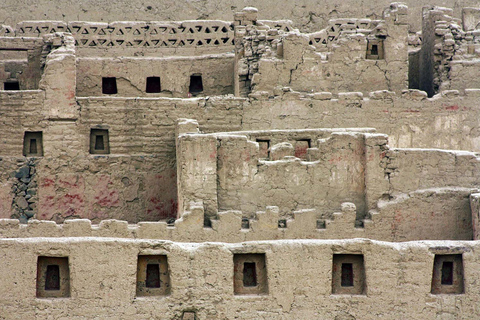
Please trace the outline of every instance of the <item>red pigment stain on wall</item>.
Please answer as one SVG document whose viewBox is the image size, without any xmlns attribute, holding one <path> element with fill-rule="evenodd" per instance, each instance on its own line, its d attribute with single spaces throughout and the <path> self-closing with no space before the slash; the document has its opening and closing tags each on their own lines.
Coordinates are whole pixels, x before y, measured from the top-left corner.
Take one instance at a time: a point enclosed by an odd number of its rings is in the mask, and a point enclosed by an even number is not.
<svg viewBox="0 0 480 320">
<path fill-rule="evenodd" d="M 105 175 L 100 175 L 96 177 L 95 191 L 93 199 L 94 204 L 97 204 L 102 207 L 118 207 L 120 202 L 119 197 L 119 191 L 110 189 L 110 186 L 113 185 L 109 176 Z"/>
<path fill-rule="evenodd" d="M 300 146 L 296 145 L 295 150 L 295 157 L 302 159 L 304 159 L 306 158 L 308 146 Z"/>
<path fill-rule="evenodd" d="M 83 177 L 72 174 L 64 175 L 51 177 L 44 177 L 39 179 L 39 198 L 38 205 L 39 219 L 44 219 L 48 220 L 52 219 L 54 215 L 59 215 L 64 218 L 75 215 L 81 216 L 83 214 L 85 201 L 84 196 L 84 186 L 85 188 Z"/>
<path fill-rule="evenodd" d="M 216 159 L 217 155 L 217 154 L 216 150 L 213 150 L 210 154 L 210 156 L 209 154 L 210 159 Z"/>
<path fill-rule="evenodd" d="M 451 106 L 449 106 L 444 109 L 451 111 L 455 111 L 459 110 L 459 106 L 455 105 Z"/>
<path fill-rule="evenodd" d="M 156 220 L 172 218 L 176 218 L 178 205 L 177 200 L 177 190 L 176 186 L 177 182 L 176 172 L 172 169 L 158 174 L 146 177 L 145 189 L 147 190 L 146 199 L 147 199 L 146 203 L 145 220 Z"/>
</svg>

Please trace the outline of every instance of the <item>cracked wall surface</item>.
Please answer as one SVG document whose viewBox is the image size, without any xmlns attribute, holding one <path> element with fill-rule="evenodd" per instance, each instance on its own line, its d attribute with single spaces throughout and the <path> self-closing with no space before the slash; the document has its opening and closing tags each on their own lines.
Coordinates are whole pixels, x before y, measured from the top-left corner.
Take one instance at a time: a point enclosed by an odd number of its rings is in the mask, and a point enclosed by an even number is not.
<svg viewBox="0 0 480 320">
<path fill-rule="evenodd" d="M 251 3 L 259 9 L 233 1 L 214 4 L 206 1 L 149 3 L 138 1 L 106 3 L 60 1 L 46 4 L 42 0 L 27 4 L 7 0 L 0 4 L 0 241 L 0 319 L 58 318 L 79 319 L 97 318 L 202 320 L 207 319 L 478 319 L 478 242 L 480 226 L 480 136 L 478 62 L 480 55 L 480 9 L 470 0 L 392 3 L 361 1 Z"/>
<path fill-rule="evenodd" d="M 480 293 L 476 283 L 480 275 L 478 269 L 477 243 L 462 241 L 439 242 L 433 241 L 397 244 L 369 240 L 319 241 L 307 240 L 295 241 L 270 241 L 228 244 L 216 243 L 196 244 L 154 240 L 131 240 L 86 238 L 42 239 L 4 239 L 0 240 L 1 254 L 0 267 L 9 276 L 1 279 L 2 287 L 6 289 L 0 300 L 9 319 L 57 317 L 67 316 L 72 319 L 92 318 L 102 315 L 124 319 L 132 318 L 147 319 L 158 317 L 169 319 L 180 319 L 185 311 L 194 312 L 199 319 L 265 318 L 274 319 L 300 318 L 373 319 L 384 317 L 396 319 L 426 319 L 438 317 L 468 319 L 477 314 L 477 298 Z M 70 267 L 70 298 L 35 298 L 36 263 L 38 254 L 69 257 Z M 136 297 L 136 275 L 138 254 L 167 254 L 172 290 L 168 296 Z M 233 286 L 234 266 L 233 254 L 265 253 L 268 278 L 268 294 L 239 296 L 234 294 Z M 332 294 L 332 254 L 364 254 L 366 294 L 352 295 Z M 465 293 L 456 295 L 430 294 L 435 254 L 461 254 L 463 258 Z"/>
</svg>

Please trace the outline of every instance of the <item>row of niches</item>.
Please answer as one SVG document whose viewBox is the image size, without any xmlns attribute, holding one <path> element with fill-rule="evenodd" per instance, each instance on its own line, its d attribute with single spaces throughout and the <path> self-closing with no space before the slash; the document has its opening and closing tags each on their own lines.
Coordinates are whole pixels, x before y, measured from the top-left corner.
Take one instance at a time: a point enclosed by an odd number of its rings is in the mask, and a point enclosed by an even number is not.
<svg viewBox="0 0 480 320">
<path fill-rule="evenodd" d="M 44 155 L 43 148 L 43 132 L 39 131 L 35 132 L 30 132 L 26 131 L 24 135 L 23 146 L 23 156 L 30 157 L 40 157 Z M 89 152 L 92 154 L 110 154 L 109 138 L 109 134 L 107 129 L 91 129 L 90 134 L 90 145 Z"/>
<path fill-rule="evenodd" d="M 268 294 L 268 267 L 265 253 L 243 253 L 233 255 L 233 291 L 235 295 L 263 295 Z M 71 286 L 69 257 L 55 257 L 39 256 L 37 262 L 36 294 L 38 298 L 51 298 L 70 297 Z M 332 260 L 332 294 L 361 295 L 367 295 L 367 274 L 365 269 L 364 258 L 363 254 L 334 254 Z M 155 296 L 163 296 L 171 294 L 170 271 L 167 255 L 139 255 L 137 261 L 136 286 L 136 297 Z M 433 266 L 431 286 L 431 294 L 464 294 L 463 258 L 461 254 L 447 254 L 445 255 L 435 255 Z"/>
<path fill-rule="evenodd" d="M 193 74 L 190 76 L 189 89 L 189 96 L 197 96 L 203 92 L 203 83 L 202 74 Z M 117 77 L 102 77 L 102 94 L 107 94 L 109 95 L 118 94 L 117 81 Z M 145 88 L 145 93 L 162 93 L 161 78 L 157 76 L 146 77 Z"/>
</svg>

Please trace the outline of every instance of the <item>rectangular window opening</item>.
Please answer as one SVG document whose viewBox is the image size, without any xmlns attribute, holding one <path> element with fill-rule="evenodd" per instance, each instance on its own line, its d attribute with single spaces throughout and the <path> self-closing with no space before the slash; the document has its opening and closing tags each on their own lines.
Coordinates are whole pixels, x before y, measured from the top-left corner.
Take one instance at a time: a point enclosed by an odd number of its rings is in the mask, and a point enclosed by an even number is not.
<svg viewBox="0 0 480 320">
<path fill-rule="evenodd" d="M 257 286 L 256 262 L 244 262 L 243 275 L 243 283 L 244 287 L 252 287 Z"/>
<path fill-rule="evenodd" d="M 241 228 L 244 229 L 249 229 L 250 227 L 250 223 L 248 218 L 242 218 L 241 224 Z"/>
<path fill-rule="evenodd" d="M 109 146 L 109 137 L 108 130 L 106 129 L 91 129 L 90 138 L 90 153 L 93 154 L 108 154 L 110 153 Z"/>
<path fill-rule="evenodd" d="M 161 92 L 161 88 L 160 77 L 147 77 L 146 86 L 146 92 L 149 93 L 159 93 Z"/>
<path fill-rule="evenodd" d="M 102 93 L 105 94 L 117 94 L 117 87 L 116 78 L 114 77 L 103 77 L 102 80 Z"/>
<path fill-rule="evenodd" d="M 37 298 L 51 298 L 70 297 L 70 281 L 68 257 L 51 257 L 39 256 L 37 263 L 36 293 Z"/>
<path fill-rule="evenodd" d="M 32 154 L 36 154 L 37 152 L 37 143 L 36 139 L 30 139 L 30 153 Z"/>
<path fill-rule="evenodd" d="M 202 75 L 197 75 L 191 75 L 190 78 L 189 92 L 193 94 L 197 94 L 203 92 L 203 86 Z"/>
<path fill-rule="evenodd" d="M 42 136 L 42 132 L 25 132 L 23 146 L 23 155 L 26 156 L 43 156 Z"/>
<path fill-rule="evenodd" d="M 138 296 L 155 296 L 170 295 L 170 280 L 168 262 L 166 255 L 139 255 L 137 263 L 137 271 L 136 294 Z"/>
<path fill-rule="evenodd" d="M 96 135 L 95 138 L 95 150 L 104 150 L 104 140 L 102 135 Z"/>
<path fill-rule="evenodd" d="M 373 44 L 371 48 L 371 54 L 374 55 L 378 55 L 378 45 L 374 44 Z"/>
<path fill-rule="evenodd" d="M 12 81 L 8 82 L 4 82 L 4 90 L 20 90 L 19 82 L 17 81 Z"/>
<path fill-rule="evenodd" d="M 435 254 L 433 267 L 431 289 L 431 294 L 464 294 L 464 278 L 463 259 L 462 254 Z"/>
<path fill-rule="evenodd" d="M 149 288 L 160 288 L 160 265 L 158 264 L 147 264 L 146 275 L 146 287 Z"/>
<path fill-rule="evenodd" d="M 60 270 L 59 265 L 48 265 L 46 269 L 45 286 L 45 290 L 60 290 Z"/>
<path fill-rule="evenodd" d="M 342 263 L 341 268 L 341 286 L 344 287 L 350 287 L 354 286 L 353 271 L 353 264 L 351 263 Z"/>
<path fill-rule="evenodd" d="M 441 284 L 444 285 L 453 285 L 453 262 L 451 261 L 444 261 L 442 265 L 441 276 Z"/>
</svg>

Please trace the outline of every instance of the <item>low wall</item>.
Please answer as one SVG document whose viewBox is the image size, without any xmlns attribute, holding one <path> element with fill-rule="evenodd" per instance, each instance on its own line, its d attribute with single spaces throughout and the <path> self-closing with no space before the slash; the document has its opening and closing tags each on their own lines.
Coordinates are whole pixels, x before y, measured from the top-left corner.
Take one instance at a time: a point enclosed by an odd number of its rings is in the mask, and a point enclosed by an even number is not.
<svg viewBox="0 0 480 320">
<path fill-rule="evenodd" d="M 197 319 L 233 319 L 272 318 L 305 319 L 315 318 L 334 319 L 425 319 L 442 318 L 473 319 L 480 315 L 477 306 L 480 290 L 476 284 L 480 281 L 479 258 L 474 252 L 479 250 L 479 243 L 470 241 L 390 243 L 369 240 L 325 241 L 304 240 L 300 241 L 271 241 L 230 244 L 216 243 L 195 244 L 153 240 L 133 240 L 106 238 L 66 238 L 60 239 L 35 238 L 31 239 L 0 239 L 0 270 L 7 276 L 0 279 L 3 292 L 0 298 L 3 319 L 56 318 L 83 319 L 101 317 L 148 319 L 158 317 L 165 319 L 181 319 L 184 312 L 195 312 Z M 171 289 L 169 296 L 136 297 L 137 258 L 139 254 L 156 254 L 167 255 Z M 70 298 L 36 298 L 37 256 L 68 257 L 70 280 Z M 268 293 L 257 295 L 235 295 L 233 285 L 234 271 L 233 254 L 265 253 Z M 363 254 L 366 287 L 365 294 L 352 295 L 332 294 L 332 262 L 334 254 Z M 464 294 L 431 294 L 434 254 L 462 254 Z"/>
</svg>

